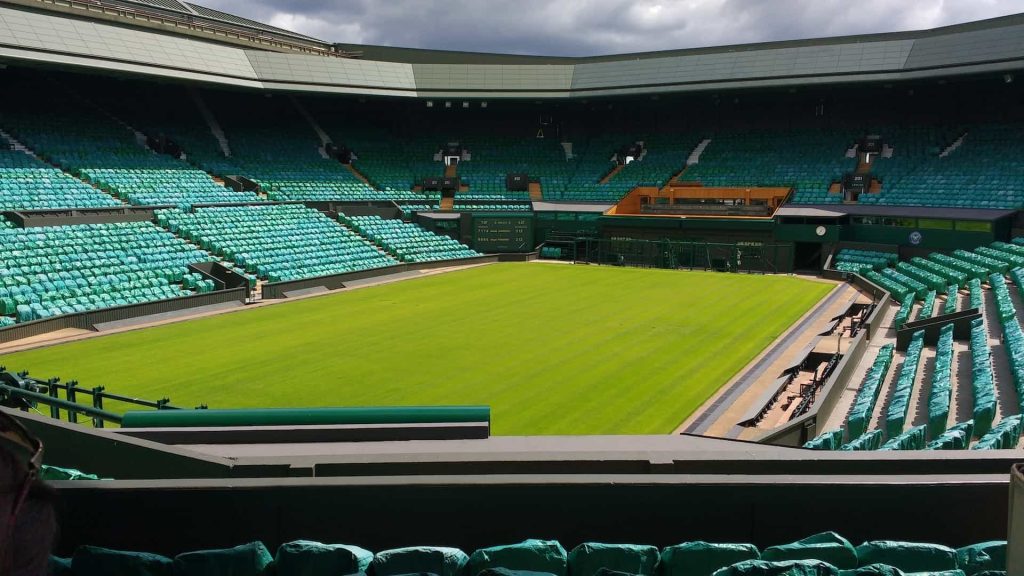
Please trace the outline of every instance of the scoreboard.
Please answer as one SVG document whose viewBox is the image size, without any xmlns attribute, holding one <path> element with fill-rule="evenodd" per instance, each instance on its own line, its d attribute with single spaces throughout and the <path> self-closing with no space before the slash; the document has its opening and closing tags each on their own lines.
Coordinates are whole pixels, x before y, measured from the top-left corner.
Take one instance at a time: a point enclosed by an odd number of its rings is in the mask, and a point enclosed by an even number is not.
<svg viewBox="0 0 1024 576">
<path fill-rule="evenodd" d="M 533 249 L 533 216 L 508 215 L 510 216 L 473 216 L 473 249 L 482 252 L 528 252 Z"/>
</svg>

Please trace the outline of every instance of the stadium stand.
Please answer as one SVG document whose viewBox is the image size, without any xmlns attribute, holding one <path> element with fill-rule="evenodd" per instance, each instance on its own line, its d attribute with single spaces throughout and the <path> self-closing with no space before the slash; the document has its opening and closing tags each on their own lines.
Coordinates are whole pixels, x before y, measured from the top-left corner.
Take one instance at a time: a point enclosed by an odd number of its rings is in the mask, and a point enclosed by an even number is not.
<svg viewBox="0 0 1024 576">
<path fill-rule="evenodd" d="M 478 549 L 470 554 L 453 547 L 417 546 L 384 550 L 374 553 L 356 545 L 297 540 L 283 543 L 273 555 L 262 542 L 256 541 L 230 548 L 185 552 L 171 558 L 152 553 L 121 551 L 92 546 L 78 546 L 71 558 L 51 557 L 51 566 L 71 575 L 164 573 L 187 574 L 235 574 L 239 576 L 256 576 L 271 570 L 282 576 L 371 572 L 380 576 L 416 573 L 426 573 L 447 576 L 521 573 L 584 576 L 617 573 L 651 576 L 662 573 L 668 576 L 767 576 L 774 575 L 809 576 L 934 574 L 971 576 L 1005 574 L 1007 541 L 986 541 L 955 549 L 941 544 L 884 540 L 871 540 L 856 546 L 835 532 L 824 532 L 793 542 L 758 549 L 754 544 L 695 541 L 668 546 L 661 550 L 651 545 L 584 542 L 567 552 L 558 541 L 529 539 L 519 543 Z"/>
<path fill-rule="evenodd" d="M 417 225 L 396 220 L 383 219 L 378 216 L 351 216 L 339 215 L 339 220 L 382 248 L 389 254 L 403 262 L 422 262 L 473 257 L 482 255 L 449 237 L 431 233 Z"/>
<path fill-rule="evenodd" d="M 876 195 L 869 194 L 861 197 L 863 202 L 890 205 L 913 206 L 943 206 L 961 208 L 1017 208 L 1024 204 L 1024 168 L 1020 161 L 1022 149 L 1017 136 L 1024 127 L 1015 123 L 999 124 L 975 124 L 962 129 L 919 129 L 916 135 L 907 138 L 906 152 L 903 156 L 900 146 L 894 146 L 893 158 L 880 158 L 872 169 L 882 182 L 882 192 Z M 944 156 L 942 144 L 951 145 L 958 133 L 964 137 L 961 144 Z"/>
<path fill-rule="evenodd" d="M 856 135 L 847 131 L 814 130 L 810 129 L 776 130 L 757 129 L 722 131 L 711 136 L 711 143 L 702 155 L 699 163 L 690 167 L 680 179 L 685 182 L 698 182 L 705 186 L 792 186 L 796 191 L 792 200 L 797 203 L 837 203 L 842 199 L 839 195 L 829 193 L 829 185 L 840 180 L 844 173 L 851 171 L 856 167 L 855 161 L 844 156 L 845 152 L 856 139 Z"/>
<path fill-rule="evenodd" d="M 9 325 L 12 319 L 23 322 L 69 313 L 177 297 L 213 289 L 208 283 L 186 287 L 181 284 L 189 273 L 187 266 L 194 263 L 215 260 L 212 256 L 148 222 L 137 222 L 36 228 L 0 228 L 0 311 Z"/>
<path fill-rule="evenodd" d="M 232 207 L 215 207 L 198 209 L 191 213 L 175 210 L 157 211 L 157 222 L 172 232 L 244 268 L 246 272 L 258 275 L 263 280 L 277 282 L 363 270 L 396 264 L 397 260 L 383 253 L 363 238 L 317 211 L 294 204 L 275 204 Z"/>
<path fill-rule="evenodd" d="M 0 210 L 44 210 L 62 208 L 90 208 L 120 206 L 123 204 L 111 196 L 70 176 L 35 157 L 26 151 L 17 150 L 4 138 L 0 136 Z"/>
<path fill-rule="evenodd" d="M 38 90 L 22 99 L 10 100 L 5 104 L 4 127 L 42 159 L 85 181 L 133 205 L 174 205 L 186 207 L 199 203 L 218 203 L 252 201 L 259 200 L 254 194 L 232 191 L 216 183 L 206 174 L 175 158 L 153 152 L 128 129 L 72 95 L 55 90 Z"/>
</svg>

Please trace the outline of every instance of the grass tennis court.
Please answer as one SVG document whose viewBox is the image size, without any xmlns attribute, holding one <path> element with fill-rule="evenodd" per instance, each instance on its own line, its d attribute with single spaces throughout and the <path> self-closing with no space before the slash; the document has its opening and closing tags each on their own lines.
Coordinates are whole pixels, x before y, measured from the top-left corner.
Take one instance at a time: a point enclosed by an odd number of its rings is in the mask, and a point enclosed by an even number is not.
<svg viewBox="0 0 1024 576">
<path fill-rule="evenodd" d="M 37 378 L 78 379 L 82 386 L 106 385 L 108 391 L 155 400 L 166 395 L 179 407 L 206 403 L 212 408 L 285 406 L 489 404 L 495 434 L 633 434 L 670 432 L 730 378 L 830 290 L 830 285 L 791 277 L 519 263 L 491 265 L 261 308 L 133 331 L 3 356 L 0 363 L 12 370 L 28 370 Z"/>
</svg>

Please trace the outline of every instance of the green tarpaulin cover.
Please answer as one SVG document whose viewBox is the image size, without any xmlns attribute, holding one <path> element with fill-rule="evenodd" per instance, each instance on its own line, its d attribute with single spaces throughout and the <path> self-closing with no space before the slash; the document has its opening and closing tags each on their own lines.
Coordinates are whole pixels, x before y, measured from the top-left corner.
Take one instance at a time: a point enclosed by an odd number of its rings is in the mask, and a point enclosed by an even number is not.
<svg viewBox="0 0 1024 576">
<path fill-rule="evenodd" d="M 885 430 L 888 438 L 894 438 L 902 433 L 909 407 L 910 399 L 914 386 L 924 342 L 924 330 L 918 330 L 913 333 L 911 341 L 907 348 L 899 375 L 897 377 L 888 406 L 885 413 Z"/>
<path fill-rule="evenodd" d="M 1004 418 L 995 426 L 988 431 L 977 443 L 972 449 L 976 450 L 1007 449 L 1016 448 L 1020 438 L 1021 433 L 1022 419 L 1021 415 L 1017 415 Z"/>
<path fill-rule="evenodd" d="M 988 541 L 964 547 L 957 549 L 957 564 L 968 576 L 972 576 L 976 573 L 988 570 L 1006 570 L 1006 555 L 1007 541 Z"/>
<path fill-rule="evenodd" d="M 969 420 L 948 429 L 926 446 L 927 450 L 956 450 L 967 449 L 969 445 L 973 431 L 973 420 Z"/>
<path fill-rule="evenodd" d="M 573 576 L 595 576 L 602 568 L 613 571 L 637 575 L 654 576 L 660 553 L 656 547 L 647 545 L 584 543 L 573 549 L 568 556 L 568 566 Z"/>
<path fill-rule="evenodd" d="M 378 576 L 392 576 L 401 574 L 422 573 L 431 573 L 440 576 L 455 576 L 461 573 L 468 561 L 468 556 L 462 551 L 456 548 L 438 547 L 407 547 L 383 551 L 376 554 L 372 563 L 372 571 Z"/>
<path fill-rule="evenodd" d="M 882 430 L 874 430 L 861 436 L 855 440 L 840 447 L 840 451 L 867 451 L 876 450 L 881 446 L 882 434 Z"/>
<path fill-rule="evenodd" d="M 957 558 L 954 550 L 946 546 L 934 544 L 894 541 L 872 541 L 864 543 L 857 547 L 857 555 L 861 564 L 881 563 L 896 567 L 906 572 L 940 571 L 957 569 Z"/>
<path fill-rule="evenodd" d="M 71 562 L 71 558 L 63 558 L 50 555 L 48 563 L 47 572 L 48 576 L 70 576 L 73 574 Z"/>
<path fill-rule="evenodd" d="M 340 544 L 324 544 L 317 542 L 302 540 L 284 543 L 278 548 L 275 559 L 277 576 L 316 576 L 324 574 L 346 575 L 366 571 L 374 557 L 373 553 L 360 547 Z"/>
<path fill-rule="evenodd" d="M 994 418 L 996 405 L 994 383 L 991 365 L 990 350 L 983 320 L 979 318 L 972 321 L 972 327 L 970 345 L 972 360 L 972 381 L 973 411 L 972 418 L 975 424 L 974 434 L 981 435 L 988 431 Z"/>
<path fill-rule="evenodd" d="M 205 550 L 179 554 L 174 560 L 174 576 L 261 576 L 265 568 L 273 561 L 273 557 L 262 542 L 253 542 L 235 547 L 226 549 Z"/>
<path fill-rule="evenodd" d="M 934 370 L 932 377 L 928 403 L 928 437 L 935 439 L 946 430 L 952 394 L 952 388 L 951 379 L 952 375 L 953 337 L 953 324 L 951 323 L 942 327 L 936 350 Z"/>
<path fill-rule="evenodd" d="M 173 567 L 171 559 L 157 554 L 141 552 L 120 551 L 91 546 L 81 546 L 76 549 L 71 561 L 72 572 L 77 576 L 109 576 L 115 574 L 119 576 L 171 576 Z"/>
<path fill-rule="evenodd" d="M 826 450 L 836 450 L 842 445 L 843 431 L 841 428 L 836 430 L 825 432 L 804 444 L 803 448 L 807 449 Z"/>
<path fill-rule="evenodd" d="M 855 568 L 858 564 L 856 550 L 852 544 L 841 536 L 833 532 L 822 532 L 792 543 L 768 548 L 762 552 L 761 559 L 769 561 L 804 560 L 818 560 L 826 562 L 838 568 Z"/>
<path fill-rule="evenodd" d="M 905 576 L 904 572 L 894 567 L 882 564 L 872 564 L 866 566 L 840 571 L 840 576 Z"/>
<path fill-rule="evenodd" d="M 861 436 L 866 430 L 879 395 L 882 383 L 889 368 L 893 355 L 894 344 L 886 344 L 880 348 L 876 357 L 861 383 L 849 413 L 847 426 L 848 436 L 851 441 L 855 440 Z"/>
<path fill-rule="evenodd" d="M 755 560 L 761 558 L 758 549 L 753 544 L 733 543 L 710 543 L 702 541 L 695 541 L 667 547 L 661 553 L 661 571 L 663 576 L 710 576 L 719 569 L 748 560 Z"/>
<path fill-rule="evenodd" d="M 925 447 L 926 425 L 920 425 L 909 430 L 891 439 L 881 446 L 880 450 L 886 451 L 901 450 L 921 450 Z"/>
<path fill-rule="evenodd" d="M 761 560 L 752 560 L 743 562 L 715 572 L 714 576 L 840 576 L 840 570 L 825 562 L 814 560 L 773 562 Z"/>
<path fill-rule="evenodd" d="M 529 539 L 517 544 L 498 546 L 476 550 L 470 557 L 469 562 L 470 576 L 476 576 L 480 571 L 490 568 L 505 568 L 513 570 L 520 570 L 549 573 L 558 576 L 565 576 L 567 572 L 567 555 L 563 547 L 557 541 Z"/>
</svg>

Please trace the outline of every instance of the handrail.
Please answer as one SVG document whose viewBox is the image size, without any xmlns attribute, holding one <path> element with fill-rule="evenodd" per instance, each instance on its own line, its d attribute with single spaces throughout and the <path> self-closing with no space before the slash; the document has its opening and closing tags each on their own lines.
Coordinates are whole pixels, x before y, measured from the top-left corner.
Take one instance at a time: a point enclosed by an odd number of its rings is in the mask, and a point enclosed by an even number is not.
<svg viewBox="0 0 1024 576">
<path fill-rule="evenodd" d="M 87 406 L 55 397 L 14 387 L 4 384 L 0 384 L 0 391 L 14 397 L 18 397 L 44 404 L 54 408 L 63 408 L 71 414 L 76 414 L 80 413 L 92 418 L 94 426 L 102 428 L 102 422 L 107 421 L 120 425 L 123 419 L 120 415 L 98 408 Z"/>
</svg>

